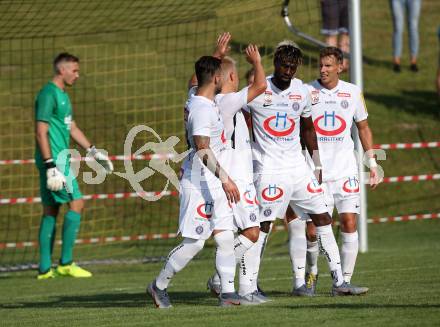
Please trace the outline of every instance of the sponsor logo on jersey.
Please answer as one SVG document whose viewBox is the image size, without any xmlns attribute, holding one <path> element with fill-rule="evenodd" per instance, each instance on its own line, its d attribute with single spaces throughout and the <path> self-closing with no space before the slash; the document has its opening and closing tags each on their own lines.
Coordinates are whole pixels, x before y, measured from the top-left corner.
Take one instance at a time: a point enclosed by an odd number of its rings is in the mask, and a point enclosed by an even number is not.
<svg viewBox="0 0 440 327">
<path fill-rule="evenodd" d="M 323 190 L 321 186 L 316 179 L 312 179 L 312 180 L 307 186 L 307 191 L 310 193 L 314 194 L 323 192 Z"/>
<path fill-rule="evenodd" d="M 264 96 L 264 101 L 263 105 L 264 107 L 272 105 L 272 92 L 268 91 L 265 91 Z"/>
<path fill-rule="evenodd" d="M 269 134 L 276 137 L 282 137 L 286 136 L 290 134 L 294 131 L 295 126 L 295 122 L 293 118 L 288 117 L 287 113 L 277 112 L 275 116 L 271 116 L 264 120 L 263 125 L 264 130 Z"/>
<path fill-rule="evenodd" d="M 224 129 L 221 134 L 221 142 L 224 144 L 226 144 L 226 139 Z"/>
<path fill-rule="evenodd" d="M 314 122 L 314 126 L 316 131 L 320 134 L 326 136 L 334 136 L 339 134 L 343 132 L 346 128 L 346 123 L 344 119 L 340 116 L 336 115 L 335 111 L 329 112 L 325 111 L 323 115 L 317 117 Z"/>
<path fill-rule="evenodd" d="M 289 94 L 289 99 L 292 100 L 302 100 L 302 96 L 301 95 L 291 94 L 290 96 Z"/>
<path fill-rule="evenodd" d="M 319 91 L 317 90 L 315 90 L 311 92 L 311 104 L 314 105 L 318 104 L 319 102 Z"/>
<path fill-rule="evenodd" d="M 343 109 L 347 109 L 349 107 L 349 103 L 348 101 L 344 99 L 345 100 L 342 100 L 340 104 Z"/>
<path fill-rule="evenodd" d="M 359 191 L 359 184 L 358 180 L 354 177 L 349 177 L 344 183 L 342 187 L 343 191 L 347 193 L 358 193 Z"/>
<path fill-rule="evenodd" d="M 337 95 L 337 97 L 349 97 L 347 98 L 351 97 L 351 94 L 350 93 L 338 92 Z"/>
<path fill-rule="evenodd" d="M 69 115 L 64 118 L 64 122 L 66 126 L 66 129 L 69 130 L 71 129 L 72 120 L 72 116 L 70 115 Z"/>
<path fill-rule="evenodd" d="M 197 208 L 197 214 L 201 217 L 205 219 L 210 219 L 212 216 L 212 212 L 214 205 L 214 203 L 212 202 L 201 203 Z"/>
<path fill-rule="evenodd" d="M 268 187 L 264 188 L 262 191 L 262 197 L 264 200 L 272 202 L 277 200 L 279 199 L 283 196 L 284 192 L 281 188 L 276 186 L 276 184 L 269 184 Z"/>
<path fill-rule="evenodd" d="M 246 191 L 245 193 L 244 191 L 243 197 L 245 202 L 249 204 L 254 204 L 254 200 L 253 200 L 251 195 L 250 192 L 251 191 Z"/>
</svg>

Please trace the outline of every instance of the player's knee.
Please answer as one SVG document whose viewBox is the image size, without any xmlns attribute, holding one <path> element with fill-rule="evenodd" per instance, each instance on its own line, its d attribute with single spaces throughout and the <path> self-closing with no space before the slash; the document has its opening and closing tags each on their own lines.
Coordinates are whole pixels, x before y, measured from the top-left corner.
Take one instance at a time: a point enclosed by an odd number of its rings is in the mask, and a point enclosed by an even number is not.
<svg viewBox="0 0 440 327">
<path fill-rule="evenodd" d="M 192 248 L 194 253 L 196 254 L 202 250 L 204 246 L 205 240 L 200 239 L 196 239 L 184 238 L 184 240 L 182 242 L 183 244 L 188 245 Z"/>
<path fill-rule="evenodd" d="M 308 222 L 307 225 L 306 232 L 306 236 L 307 240 L 311 242 L 315 242 L 317 241 L 316 228 L 313 222 Z"/>
<path fill-rule="evenodd" d="M 341 220 L 341 230 L 344 232 L 348 233 L 352 233 L 356 231 L 357 230 L 356 221 L 355 219 L 344 219 L 346 220 Z"/>
<path fill-rule="evenodd" d="M 214 237 L 217 247 L 218 250 L 232 252 L 233 254 L 234 246 L 234 234 L 232 231 L 228 230 L 223 231 L 215 234 Z"/>
<path fill-rule="evenodd" d="M 289 205 L 286 211 L 286 222 L 289 223 L 293 220 L 297 218 L 298 218 L 298 217 L 294 211 L 290 206 L 291 205 Z"/>
<path fill-rule="evenodd" d="M 57 216 L 59 212 L 59 206 L 44 206 L 43 213 L 44 216 L 48 216 L 57 217 Z"/>
<path fill-rule="evenodd" d="M 260 230 L 265 233 L 269 233 L 270 231 L 271 226 L 272 222 L 270 221 L 265 221 L 260 223 Z"/>
<path fill-rule="evenodd" d="M 70 210 L 74 211 L 78 213 L 81 213 L 84 207 L 84 200 L 82 199 L 78 199 L 73 201 L 69 203 Z"/>
<path fill-rule="evenodd" d="M 310 214 L 310 216 L 315 226 L 324 226 L 328 225 L 332 223 L 332 219 L 328 213 L 323 213 L 321 214 Z"/>
<path fill-rule="evenodd" d="M 260 228 L 256 227 L 252 227 L 243 231 L 242 234 L 244 236 L 252 242 L 254 243 L 257 242 L 258 238 L 259 238 Z"/>
</svg>

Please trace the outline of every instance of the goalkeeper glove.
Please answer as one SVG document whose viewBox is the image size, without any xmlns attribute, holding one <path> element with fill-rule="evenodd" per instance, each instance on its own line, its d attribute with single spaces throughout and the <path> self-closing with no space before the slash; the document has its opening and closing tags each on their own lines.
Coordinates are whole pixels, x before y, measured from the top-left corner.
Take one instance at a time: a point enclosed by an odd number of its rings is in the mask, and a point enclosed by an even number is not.
<svg viewBox="0 0 440 327">
<path fill-rule="evenodd" d="M 107 174 L 111 174 L 113 171 L 113 165 L 111 161 L 108 157 L 107 155 L 102 152 L 98 151 L 94 145 L 91 146 L 91 147 L 87 149 L 87 156 L 93 157 L 96 161 L 98 163 L 105 169 Z"/>
<path fill-rule="evenodd" d="M 49 159 L 44 162 L 47 169 L 46 174 L 47 178 L 47 182 L 46 184 L 47 188 L 51 191 L 59 191 L 63 189 L 66 182 L 65 176 L 58 170 L 53 160 L 54 159 Z"/>
</svg>

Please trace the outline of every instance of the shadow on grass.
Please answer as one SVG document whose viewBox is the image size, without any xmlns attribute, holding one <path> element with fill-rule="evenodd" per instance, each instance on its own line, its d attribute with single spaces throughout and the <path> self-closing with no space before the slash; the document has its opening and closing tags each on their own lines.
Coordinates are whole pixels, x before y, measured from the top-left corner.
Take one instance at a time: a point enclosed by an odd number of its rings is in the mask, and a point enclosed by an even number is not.
<svg viewBox="0 0 440 327">
<path fill-rule="evenodd" d="M 404 112 L 417 115 L 418 114 L 424 114 L 436 119 L 440 119 L 440 105 L 436 93 L 428 91 L 409 91 L 405 90 L 398 94 L 382 94 L 366 93 L 365 96 L 368 100 L 376 102 L 396 111 L 400 112 Z"/>
<path fill-rule="evenodd" d="M 0 305 L 0 309 L 23 309 L 46 308 L 106 308 L 129 307 L 153 307 L 153 303 L 150 297 L 143 293 L 105 293 L 101 294 L 72 296 L 59 296 L 45 302 L 24 302 L 8 303 Z M 217 300 L 210 296 L 209 292 L 169 292 L 170 298 L 173 305 L 178 304 L 205 306 L 212 306 L 217 304 Z"/>
<path fill-rule="evenodd" d="M 123 307 L 127 308 L 144 307 L 154 307 L 152 301 L 143 293 L 132 294 L 110 293 L 105 294 L 82 296 L 68 296 L 55 298 L 51 301 L 30 303 L 21 303 L 1 304 L 0 309 L 24 309 L 47 308 L 116 308 Z M 261 307 L 268 309 L 273 306 L 278 310 L 280 307 L 288 309 L 308 309 L 350 309 L 354 310 L 365 309 L 430 309 L 440 309 L 440 304 L 406 304 L 402 303 L 388 304 L 364 303 L 310 303 L 313 299 L 292 298 L 292 301 L 300 303 L 284 304 L 277 303 L 276 299 Z M 173 306 L 184 305 L 204 306 L 215 307 L 218 301 L 205 292 L 175 292 L 170 294 Z M 278 298 L 284 298 L 291 296 L 284 292 L 269 292 L 269 296 L 277 295 Z M 319 296 L 321 299 L 328 296 Z"/>
</svg>

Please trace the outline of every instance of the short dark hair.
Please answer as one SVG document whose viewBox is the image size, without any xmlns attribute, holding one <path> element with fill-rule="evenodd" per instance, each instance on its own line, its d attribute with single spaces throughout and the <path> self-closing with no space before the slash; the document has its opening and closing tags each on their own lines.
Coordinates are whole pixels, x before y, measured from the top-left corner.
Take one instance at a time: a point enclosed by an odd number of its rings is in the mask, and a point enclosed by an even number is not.
<svg viewBox="0 0 440 327">
<path fill-rule="evenodd" d="M 286 63 L 291 63 L 296 67 L 300 66 L 302 63 L 303 59 L 303 55 L 301 50 L 297 47 L 292 44 L 286 43 L 280 43 L 282 44 L 278 45 L 275 51 L 274 56 L 274 62 L 273 60 L 274 65 Z"/>
<path fill-rule="evenodd" d="M 66 52 L 65 52 L 58 54 L 55 58 L 53 62 L 53 68 L 55 73 L 58 74 L 59 72 L 59 70 L 58 65 L 63 62 L 74 62 L 79 63 L 79 58 L 73 55 Z"/>
<path fill-rule="evenodd" d="M 195 69 L 198 85 L 200 87 L 211 82 L 214 75 L 220 71 L 221 67 L 221 59 L 211 56 L 203 56 L 199 58 L 195 64 Z"/>
<path fill-rule="evenodd" d="M 325 57 L 334 56 L 338 63 L 341 64 L 342 64 L 343 60 L 343 53 L 339 48 L 331 46 L 323 48 L 322 48 L 320 52 L 320 59 L 324 58 Z"/>
</svg>

